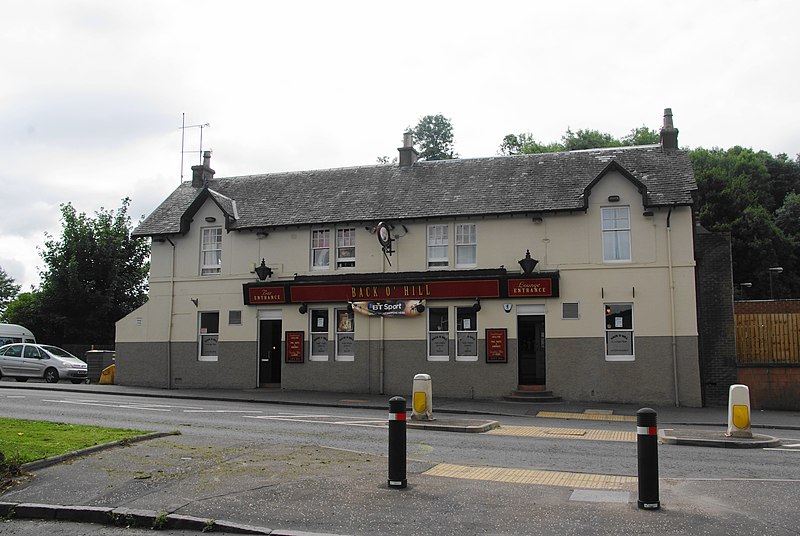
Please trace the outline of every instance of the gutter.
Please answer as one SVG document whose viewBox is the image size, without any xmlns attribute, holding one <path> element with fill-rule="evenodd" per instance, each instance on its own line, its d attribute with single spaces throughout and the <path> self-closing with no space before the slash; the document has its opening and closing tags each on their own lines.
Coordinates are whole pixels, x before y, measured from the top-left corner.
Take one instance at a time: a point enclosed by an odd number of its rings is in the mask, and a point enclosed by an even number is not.
<svg viewBox="0 0 800 536">
<path fill-rule="evenodd" d="M 165 237 L 172 247 L 171 265 L 170 284 L 170 295 L 168 321 L 167 350 L 166 354 L 167 360 L 167 388 L 172 390 L 172 370 L 171 347 L 173 316 L 174 290 L 175 278 L 175 255 L 176 247 L 174 242 L 169 237 Z"/>
</svg>

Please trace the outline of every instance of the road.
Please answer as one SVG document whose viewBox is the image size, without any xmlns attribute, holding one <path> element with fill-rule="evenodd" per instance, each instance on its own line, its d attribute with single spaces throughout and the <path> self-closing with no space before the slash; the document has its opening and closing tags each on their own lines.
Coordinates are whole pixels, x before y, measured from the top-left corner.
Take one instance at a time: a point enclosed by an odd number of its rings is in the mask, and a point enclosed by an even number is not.
<svg viewBox="0 0 800 536">
<path fill-rule="evenodd" d="M 197 401 L 159 398 L 103 395 L 16 389 L 12 391 L 0 391 L 0 416 L 159 431 L 179 430 L 182 434 L 211 442 L 216 439 L 261 442 L 277 445 L 314 445 L 384 456 L 387 450 L 386 412 L 366 409 L 316 408 L 235 402 Z M 580 439 L 575 429 L 630 433 L 636 427 L 630 422 L 576 421 L 522 417 L 490 417 L 500 421 L 502 427 L 563 428 L 572 432 L 543 438 L 493 434 L 457 434 L 419 430 L 408 430 L 408 457 L 425 462 L 636 476 L 636 444 L 632 441 L 595 441 Z M 784 446 L 772 449 L 720 449 L 666 445 L 659 446 L 660 477 L 672 479 L 710 479 L 800 480 L 800 433 L 775 430 L 758 430 L 762 433 L 782 438 Z"/>
</svg>

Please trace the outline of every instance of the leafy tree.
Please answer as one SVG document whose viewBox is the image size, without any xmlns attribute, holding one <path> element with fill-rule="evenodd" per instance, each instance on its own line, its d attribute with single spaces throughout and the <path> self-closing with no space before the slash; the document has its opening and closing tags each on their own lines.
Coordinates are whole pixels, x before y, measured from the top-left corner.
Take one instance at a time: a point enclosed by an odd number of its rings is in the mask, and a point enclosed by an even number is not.
<svg viewBox="0 0 800 536">
<path fill-rule="evenodd" d="M 545 144 L 541 144 L 535 139 L 531 133 L 522 133 L 518 135 L 512 134 L 505 135 L 499 151 L 501 155 L 532 154 L 564 151 L 563 145 L 557 143 Z"/>
<path fill-rule="evenodd" d="M 795 247 L 800 247 L 800 194 L 791 191 L 786 197 L 782 206 L 776 211 L 775 218 L 775 223 L 789 239 L 793 241 Z"/>
<path fill-rule="evenodd" d="M 117 211 L 100 209 L 93 218 L 77 212 L 70 203 L 61 205 L 63 235 L 58 239 L 49 235 L 40 253 L 46 266 L 41 275 L 42 284 L 33 306 L 42 318 L 46 317 L 52 327 L 52 343 L 84 343 L 109 344 L 114 342 L 115 322 L 146 301 L 149 245 L 144 238 L 131 238 L 131 222 L 127 212 L 130 200 L 126 197 Z"/>
<path fill-rule="evenodd" d="M 0 267 L 0 315 L 1 317 L 7 306 L 19 292 L 21 287 L 18 285 L 14 284 L 14 279 L 12 278 Z"/>
<path fill-rule="evenodd" d="M 632 146 L 656 144 L 660 143 L 660 135 L 657 131 L 650 129 L 644 125 L 642 126 L 631 130 L 630 134 L 622 138 L 622 144 L 628 146 Z"/>
<path fill-rule="evenodd" d="M 451 121 L 440 114 L 435 115 L 427 115 L 421 118 L 417 125 L 410 131 L 414 133 L 414 138 L 421 149 L 418 157 L 422 160 L 442 160 L 458 158 L 458 155 L 454 152 L 453 143 L 453 130 Z"/>
<path fill-rule="evenodd" d="M 569 127 L 562 138 L 562 144 L 565 151 L 611 147 L 617 147 L 622 145 L 621 141 L 615 138 L 611 134 L 589 129 L 580 129 L 574 133 Z"/>
</svg>

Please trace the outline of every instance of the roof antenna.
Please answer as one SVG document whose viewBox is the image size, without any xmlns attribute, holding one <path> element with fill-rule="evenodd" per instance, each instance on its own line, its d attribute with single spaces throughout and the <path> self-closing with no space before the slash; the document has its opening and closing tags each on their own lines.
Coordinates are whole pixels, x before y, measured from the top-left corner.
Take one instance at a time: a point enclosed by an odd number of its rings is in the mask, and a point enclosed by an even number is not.
<svg viewBox="0 0 800 536">
<path fill-rule="evenodd" d="M 210 127 L 210 123 L 191 125 L 185 125 L 185 113 L 182 113 L 182 126 L 178 128 L 181 130 L 181 160 L 180 181 L 183 182 L 184 172 L 184 153 L 200 153 L 200 164 L 202 164 L 203 156 L 203 128 Z M 187 128 L 200 128 L 200 147 L 199 151 L 184 151 L 185 131 Z"/>
</svg>

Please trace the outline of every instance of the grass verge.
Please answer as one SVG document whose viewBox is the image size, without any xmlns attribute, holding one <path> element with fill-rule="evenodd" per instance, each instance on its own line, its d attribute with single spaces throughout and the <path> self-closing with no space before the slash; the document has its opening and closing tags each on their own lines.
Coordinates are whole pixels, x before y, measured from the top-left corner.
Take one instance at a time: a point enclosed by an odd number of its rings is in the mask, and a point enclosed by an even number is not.
<svg viewBox="0 0 800 536">
<path fill-rule="evenodd" d="M 58 455 L 109 442 L 133 438 L 150 433 L 146 431 L 110 428 L 43 421 L 0 418 L 0 453 L 5 455 L 6 460 L 12 459 L 17 463 L 21 464 Z"/>
</svg>

